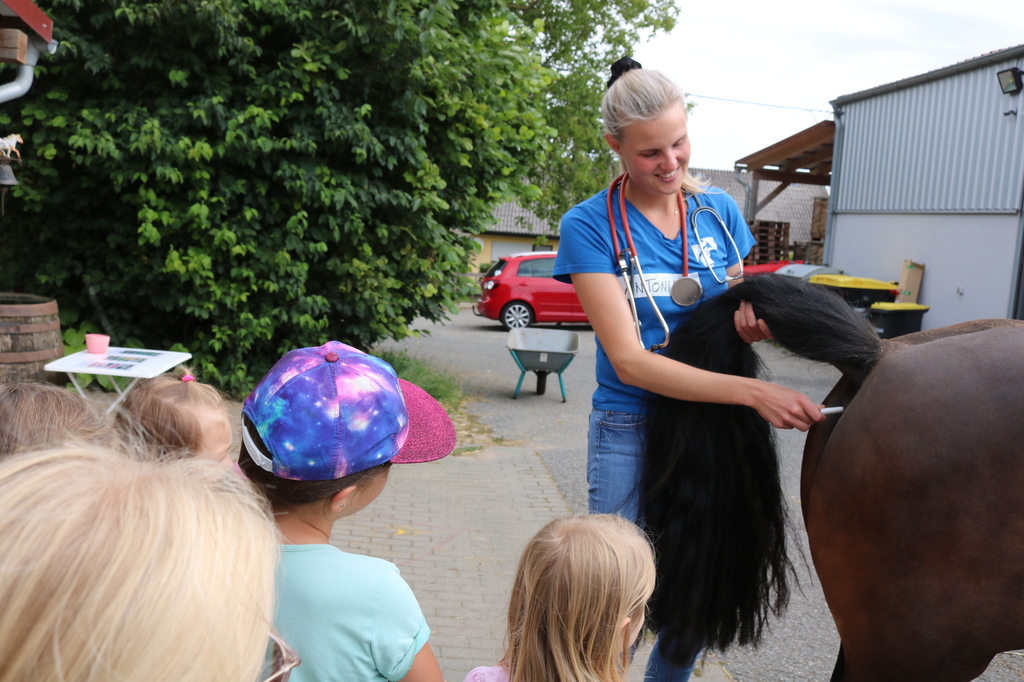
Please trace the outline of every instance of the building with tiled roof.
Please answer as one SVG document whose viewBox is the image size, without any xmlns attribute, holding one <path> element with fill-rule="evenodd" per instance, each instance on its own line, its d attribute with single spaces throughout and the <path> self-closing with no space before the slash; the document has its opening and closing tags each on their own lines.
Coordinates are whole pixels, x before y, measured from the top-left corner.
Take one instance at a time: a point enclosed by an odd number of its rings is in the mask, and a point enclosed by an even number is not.
<svg viewBox="0 0 1024 682">
<path fill-rule="evenodd" d="M 815 199 L 829 197 L 826 187 L 820 185 L 804 184 L 791 184 L 766 206 L 757 213 L 757 220 L 790 223 L 789 240 L 791 244 L 808 242 L 811 238 L 811 225 Z M 691 174 L 709 185 L 723 189 L 734 198 L 742 211 L 746 203 L 746 190 L 736 178 L 733 171 L 690 168 Z M 761 180 L 759 189 L 760 199 L 771 193 L 780 183 L 776 181 Z"/>
<path fill-rule="evenodd" d="M 497 223 L 476 238 L 481 248 L 477 256 L 477 267 L 482 266 L 509 254 L 528 251 L 546 251 L 557 250 L 558 240 L 557 227 L 542 220 L 532 212 L 512 203 L 503 203 L 493 210 Z M 790 244 L 810 241 L 812 214 L 815 199 L 828 197 L 826 188 L 819 185 L 792 184 L 756 215 L 758 220 L 790 223 Z M 690 169 L 691 173 L 709 185 L 723 189 L 734 198 L 742 209 L 747 199 L 745 189 L 736 179 L 732 171 L 705 169 Z M 780 183 L 772 181 L 760 181 L 760 194 L 766 197 Z"/>
<path fill-rule="evenodd" d="M 495 208 L 493 214 L 498 223 L 474 238 L 481 247 L 475 259 L 478 268 L 513 253 L 533 251 L 548 251 L 557 250 L 558 239 L 556 226 L 550 225 L 528 210 L 510 202 L 501 204 Z"/>
</svg>

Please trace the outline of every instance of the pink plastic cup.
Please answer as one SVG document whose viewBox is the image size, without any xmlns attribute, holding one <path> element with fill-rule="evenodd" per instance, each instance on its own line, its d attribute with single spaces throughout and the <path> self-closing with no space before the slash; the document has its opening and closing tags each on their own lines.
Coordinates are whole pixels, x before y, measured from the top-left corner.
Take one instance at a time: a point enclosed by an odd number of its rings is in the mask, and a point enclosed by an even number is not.
<svg viewBox="0 0 1024 682">
<path fill-rule="evenodd" d="M 100 334 L 90 334 L 86 333 L 85 337 L 87 352 L 91 354 L 106 354 L 108 349 L 110 338 L 108 335 Z"/>
</svg>

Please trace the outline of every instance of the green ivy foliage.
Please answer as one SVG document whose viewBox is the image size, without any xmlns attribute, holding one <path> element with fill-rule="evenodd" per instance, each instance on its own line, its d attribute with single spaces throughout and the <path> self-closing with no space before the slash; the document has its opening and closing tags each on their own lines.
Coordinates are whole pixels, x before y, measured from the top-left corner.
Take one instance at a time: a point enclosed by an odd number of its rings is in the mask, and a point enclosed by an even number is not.
<svg viewBox="0 0 1024 682">
<path fill-rule="evenodd" d="M 61 45 L 55 56 L 43 56 L 30 94 L 0 108 L 0 134 L 21 133 L 25 157 L 0 230 L 0 287 L 50 295 L 73 313 L 69 322 L 101 324 L 115 340 L 134 337 L 150 348 L 188 348 L 206 380 L 243 395 L 284 351 L 336 339 L 365 348 L 382 339 L 408 337 L 415 318 L 443 319 L 466 294 L 473 235 L 492 223 L 491 210 L 498 201 L 535 199 L 540 190 L 522 180 L 542 161 L 552 131 L 544 125 L 544 93 L 551 79 L 532 46 L 537 38 L 496 0 L 153 0 L 52 0 L 47 7 Z"/>
</svg>

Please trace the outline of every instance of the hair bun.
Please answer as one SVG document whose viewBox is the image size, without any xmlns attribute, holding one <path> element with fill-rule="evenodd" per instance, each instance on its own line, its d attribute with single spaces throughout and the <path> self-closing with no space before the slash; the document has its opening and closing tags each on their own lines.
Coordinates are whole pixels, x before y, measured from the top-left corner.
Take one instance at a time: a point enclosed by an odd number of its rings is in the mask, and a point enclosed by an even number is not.
<svg viewBox="0 0 1024 682">
<path fill-rule="evenodd" d="M 613 83 L 625 73 L 632 70 L 642 68 L 641 64 L 627 55 L 614 63 L 611 67 L 611 77 L 607 82 L 607 87 L 611 87 Z"/>
</svg>

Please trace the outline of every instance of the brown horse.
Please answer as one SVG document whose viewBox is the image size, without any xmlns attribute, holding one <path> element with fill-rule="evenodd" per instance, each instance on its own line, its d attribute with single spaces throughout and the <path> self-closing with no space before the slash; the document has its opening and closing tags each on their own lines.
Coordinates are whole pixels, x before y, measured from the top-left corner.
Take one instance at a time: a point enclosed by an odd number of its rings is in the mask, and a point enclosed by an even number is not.
<svg viewBox="0 0 1024 682">
<path fill-rule="evenodd" d="M 848 408 L 840 415 L 812 428 L 805 446 L 801 482 L 804 517 L 814 564 L 842 641 L 845 663 L 838 665 L 833 680 L 922 680 L 955 682 L 977 678 L 999 651 L 1024 648 L 1024 322 L 992 320 L 946 327 L 885 342 L 878 363 L 864 379 L 845 374 L 824 402 Z"/>
<path fill-rule="evenodd" d="M 757 361 L 743 343 L 729 340 L 731 314 L 739 300 L 750 300 L 782 346 L 802 356 L 833 363 L 844 375 L 824 402 L 846 410 L 811 428 L 805 446 L 801 483 L 802 508 L 814 565 L 843 644 L 832 681 L 966 682 L 979 676 L 997 653 L 1024 646 L 1024 323 L 1004 320 L 979 321 L 883 341 L 843 301 L 819 288 L 779 277 L 755 277 L 712 302 L 677 333 L 668 355 L 708 369 L 756 377 Z M 659 582 L 651 620 L 667 634 L 671 653 L 691 651 L 702 643 L 721 650 L 734 642 L 756 644 L 768 614 L 784 609 L 790 565 L 778 537 L 786 518 L 771 435 L 750 408 L 695 404 L 656 398 L 652 409 L 643 490 L 645 520 L 659 551 Z"/>
</svg>

